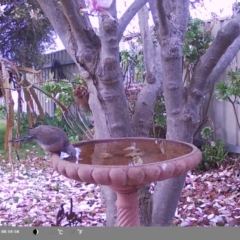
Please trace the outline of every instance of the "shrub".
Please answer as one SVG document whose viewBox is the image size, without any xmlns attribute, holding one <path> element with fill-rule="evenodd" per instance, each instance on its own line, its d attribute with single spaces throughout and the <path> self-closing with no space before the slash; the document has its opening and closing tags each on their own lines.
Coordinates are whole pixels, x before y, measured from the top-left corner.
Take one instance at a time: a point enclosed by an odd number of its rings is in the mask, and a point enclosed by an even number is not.
<svg viewBox="0 0 240 240">
<path fill-rule="evenodd" d="M 221 165 L 225 158 L 227 154 L 223 141 L 218 139 L 218 140 L 213 141 L 212 138 L 213 131 L 211 127 L 206 127 L 202 129 L 201 134 L 201 135 L 204 140 L 204 144 L 202 147 L 202 160 L 198 167 L 198 169 L 206 171 L 212 168 L 217 168 Z"/>
</svg>

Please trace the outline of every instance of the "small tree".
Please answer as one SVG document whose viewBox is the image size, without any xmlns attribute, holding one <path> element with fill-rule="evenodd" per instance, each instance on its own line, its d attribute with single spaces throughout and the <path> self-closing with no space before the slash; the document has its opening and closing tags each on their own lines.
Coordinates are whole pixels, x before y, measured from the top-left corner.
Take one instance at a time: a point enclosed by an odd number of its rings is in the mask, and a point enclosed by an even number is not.
<svg viewBox="0 0 240 240">
<path fill-rule="evenodd" d="M 161 76 L 163 80 L 164 97 L 166 105 L 167 121 L 167 138 L 173 140 L 180 140 L 192 143 L 194 135 L 201 121 L 201 112 L 205 97 L 211 84 L 215 83 L 239 50 L 240 42 L 239 34 L 240 32 L 239 19 L 236 18 L 220 30 L 209 48 L 198 60 L 194 68 L 190 84 L 185 88 L 183 84 L 182 74 L 183 66 L 183 45 L 189 17 L 189 0 L 168 1 L 158 0 L 148 0 L 157 31 L 158 40 L 161 48 L 157 53 L 161 56 L 161 62 L 154 65 L 151 57 L 148 70 L 147 85 L 139 94 L 135 108 L 134 116 L 130 122 L 130 118 L 119 65 L 119 42 L 128 23 L 137 12 L 148 1 L 140 0 L 135 0 L 121 17 L 117 19 L 116 0 L 107 1 L 107 5 L 102 5 L 102 1 L 94 0 L 91 13 L 99 12 L 99 34 L 96 34 L 91 25 L 88 14 L 84 14 L 86 5 L 84 0 L 63 0 L 57 1 L 37 0 L 60 37 L 66 49 L 77 65 L 82 76 L 87 85 L 89 92 L 89 104 L 92 111 L 96 130 L 96 138 L 100 138 L 136 136 L 145 136 L 149 131 L 154 106 L 153 102 L 157 100 L 157 86 L 161 86 Z M 153 197 L 153 206 L 152 225 L 171 225 L 186 175 L 174 179 L 158 182 Z M 108 187 L 103 186 L 107 217 L 107 225 L 114 226 L 116 209 L 115 204 L 116 197 Z M 149 38 L 145 38 L 144 42 L 148 42 Z M 144 54 L 150 54 L 147 50 Z M 159 69 L 163 71 L 159 74 Z"/>
<path fill-rule="evenodd" d="M 15 0 L 16 1 L 4 0 L 2 4 L 6 4 L 2 11 L 0 15 L 0 27 L 1 31 L 0 40 L 0 55 L 5 58 L 22 66 L 27 67 L 39 67 L 42 63 L 42 54 L 45 50 L 51 46 L 54 46 L 53 36 L 54 34 L 53 28 L 48 20 L 44 15 L 37 1 L 31 0 L 26 1 L 22 0 L 19 1 Z"/>
</svg>

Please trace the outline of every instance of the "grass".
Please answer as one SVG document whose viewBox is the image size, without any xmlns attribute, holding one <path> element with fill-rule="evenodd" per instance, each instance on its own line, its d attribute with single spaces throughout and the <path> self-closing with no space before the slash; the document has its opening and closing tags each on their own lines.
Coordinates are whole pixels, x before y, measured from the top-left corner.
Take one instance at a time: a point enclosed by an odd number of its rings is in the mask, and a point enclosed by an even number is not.
<svg viewBox="0 0 240 240">
<path fill-rule="evenodd" d="M 25 158 L 31 154 L 32 153 L 36 154 L 38 157 L 42 157 L 46 155 L 46 153 L 40 148 L 36 142 L 32 141 L 30 142 L 22 142 L 18 150 L 17 151 L 20 158 L 21 159 Z M 6 125 L 5 121 L 1 120 L 0 121 L 0 161 L 7 158 L 8 153 L 4 149 L 4 140 L 6 129 Z M 16 157 L 16 154 L 14 150 L 13 151 L 13 159 L 17 158 Z M 22 136 L 24 136 L 24 133 L 22 133 Z M 15 131 L 15 130 L 16 129 L 12 130 Z M 14 134 L 13 135 L 14 137 Z"/>
<path fill-rule="evenodd" d="M 4 148 L 4 142 L 5 130 L 6 126 L 5 122 L 1 120 L 0 123 L 0 150 L 2 151 Z"/>
</svg>

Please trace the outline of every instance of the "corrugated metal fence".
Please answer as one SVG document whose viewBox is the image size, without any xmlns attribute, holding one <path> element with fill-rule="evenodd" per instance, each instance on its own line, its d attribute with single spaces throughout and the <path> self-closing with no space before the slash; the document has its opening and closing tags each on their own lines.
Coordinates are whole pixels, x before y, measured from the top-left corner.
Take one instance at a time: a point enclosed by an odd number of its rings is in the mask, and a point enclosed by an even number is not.
<svg viewBox="0 0 240 240">
<path fill-rule="evenodd" d="M 207 115 L 213 122 L 215 133 L 215 138 L 221 139 L 226 143 L 236 145 L 240 145 L 240 133 L 234 114 L 232 106 L 229 102 L 225 101 L 219 101 L 213 96 L 210 102 L 209 108 L 207 114 Z M 240 51 L 238 53 L 223 75 L 219 78 L 218 82 L 219 81 L 227 80 L 227 72 L 230 70 L 235 70 L 240 67 Z M 212 31 L 213 36 L 216 36 L 217 32 L 231 20 L 229 18 L 224 20 L 218 20 L 215 24 Z M 237 112 L 239 118 L 240 116 L 240 108 L 237 106 Z M 206 27 L 211 27 L 211 22 L 206 23 Z M 205 106 L 206 109 L 206 103 Z"/>
<path fill-rule="evenodd" d="M 62 50 L 60 51 L 59 51 L 48 54 L 45 55 L 45 63 L 40 75 L 41 78 L 43 82 L 45 82 L 51 79 L 51 75 L 52 75 L 54 79 L 61 79 L 60 75 L 59 77 L 59 72 L 56 71 L 56 68 L 52 68 L 54 64 L 60 63 L 62 67 L 62 72 L 65 76 L 66 79 L 72 79 L 74 75 L 75 74 L 79 74 L 78 68 L 67 52 L 66 50 Z M 41 103 L 43 103 L 43 108 L 45 112 L 47 112 L 50 116 L 54 115 L 54 111 L 55 107 L 53 101 L 50 100 L 40 92 L 36 90 L 37 93 L 40 99 Z"/>
</svg>

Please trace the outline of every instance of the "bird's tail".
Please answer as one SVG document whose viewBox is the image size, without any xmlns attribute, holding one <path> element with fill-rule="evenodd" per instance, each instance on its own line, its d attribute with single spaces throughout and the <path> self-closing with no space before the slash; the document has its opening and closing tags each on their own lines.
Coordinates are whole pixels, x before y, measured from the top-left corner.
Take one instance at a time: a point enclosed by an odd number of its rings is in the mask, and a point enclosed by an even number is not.
<svg viewBox="0 0 240 240">
<path fill-rule="evenodd" d="M 32 136 L 24 136 L 26 137 L 15 139 L 9 140 L 9 142 L 18 142 L 25 141 L 29 141 L 33 139 Z"/>
</svg>

